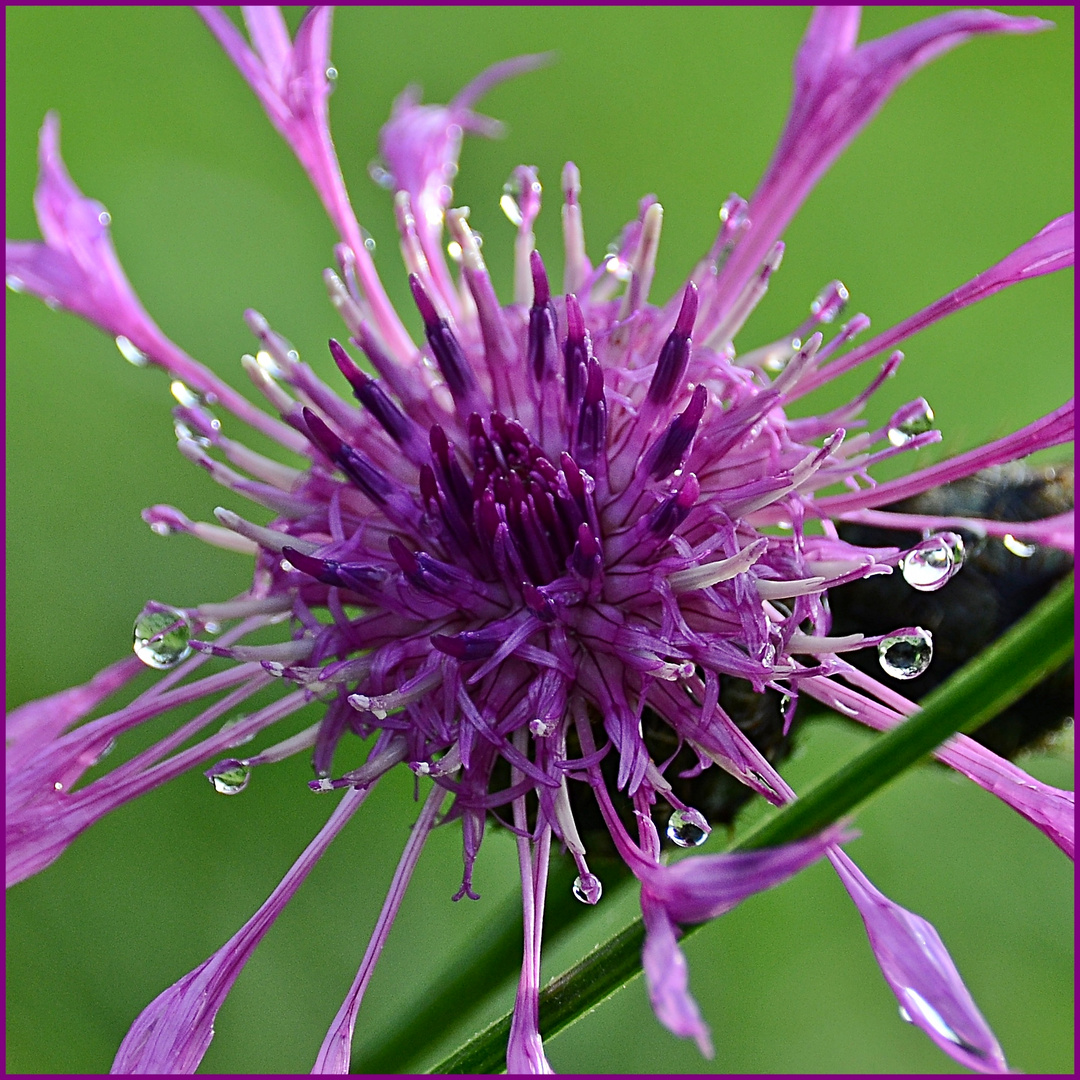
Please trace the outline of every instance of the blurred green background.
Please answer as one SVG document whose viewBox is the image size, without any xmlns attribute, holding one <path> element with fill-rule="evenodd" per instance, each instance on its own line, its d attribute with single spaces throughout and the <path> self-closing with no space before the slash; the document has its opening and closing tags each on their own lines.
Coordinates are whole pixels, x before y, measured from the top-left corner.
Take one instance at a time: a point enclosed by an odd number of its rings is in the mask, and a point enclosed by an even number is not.
<svg viewBox="0 0 1080 1080">
<path fill-rule="evenodd" d="M 504 140 L 466 142 L 455 201 L 470 205 L 499 294 L 510 299 L 512 229 L 497 206 L 504 180 L 520 161 L 538 166 L 549 197 L 537 230 L 540 249 L 559 278 L 558 173 L 567 158 L 581 167 L 587 243 L 595 261 L 650 190 L 666 209 L 654 297 L 669 296 L 713 237 L 718 205 L 731 190 L 749 197 L 768 160 L 789 102 L 791 60 L 809 14 L 802 8 L 494 8 L 345 8 L 335 15 L 333 124 L 345 176 L 391 298 L 410 313 L 387 196 L 366 175 L 393 98 L 410 81 L 422 83 L 427 101 L 445 102 L 485 65 L 517 53 L 558 49 L 559 63 L 491 91 L 480 107 L 509 125 Z M 240 315 L 254 305 L 329 379 L 325 338 L 341 332 L 320 284 L 335 238 L 300 169 L 200 20 L 185 8 L 7 8 L 7 233 L 14 238 L 37 237 L 31 206 L 37 130 L 47 109 L 61 113 L 64 157 L 78 185 L 110 208 L 117 250 L 148 311 L 180 345 L 243 388 L 239 356 L 253 347 Z M 217 503 L 247 511 L 174 452 L 167 377 L 124 364 L 110 340 L 74 317 L 7 294 L 7 694 L 10 705 L 83 681 L 129 649 L 133 617 L 149 597 L 184 605 L 230 596 L 246 587 L 247 561 L 181 537 L 157 538 L 138 518 L 143 506 L 167 501 L 204 520 Z M 788 231 L 784 267 L 740 340 L 742 350 L 792 329 L 822 284 L 841 276 L 859 309 L 884 328 L 990 265 L 1073 204 L 1073 9 L 1006 8 L 1055 20 L 1055 32 L 972 41 L 906 83 L 821 183 Z M 196 773 L 121 809 L 75 842 L 59 863 L 8 893 L 8 1072 L 103 1072 L 139 1009 L 224 942 L 264 899 L 331 809 L 302 787 L 310 772 L 301 760 L 259 771 L 242 797 L 223 799 Z M 958 1072 L 922 1034 L 901 1023 L 846 893 L 823 866 L 716 921 L 688 943 L 692 988 L 713 1031 L 718 1054 L 708 1063 L 652 1019 L 640 979 L 547 1045 L 559 1072 Z M 1072 865 L 1039 833 L 986 794 L 942 770 L 918 770 L 902 778 L 860 813 L 852 853 L 881 890 L 935 923 L 1016 1070 L 1072 1072 Z M 412 819 L 410 775 L 392 774 L 333 847 L 254 956 L 219 1016 L 206 1072 L 306 1072 L 354 974 Z M 1072 272 L 1012 288 L 909 341 L 905 365 L 871 408 L 875 420 L 919 394 L 933 403 L 949 453 L 1010 431 L 1063 402 L 1072 389 Z M 451 827 L 432 837 L 359 1017 L 356 1047 L 376 1039 L 463 956 L 516 884 L 516 854 L 507 836 L 489 833 L 477 872 L 481 903 L 449 903 L 460 879 L 459 832 Z M 807 784 L 867 738 L 827 722 L 817 727 L 787 771 L 796 787 Z M 633 916 L 633 897 L 611 898 L 575 938 L 546 957 L 545 979 Z M 1071 788 L 1071 743 L 1023 762 L 1037 777 Z M 868 9 L 861 37 L 875 37 L 940 9 Z M 422 1069 L 447 1047 L 432 1046 L 410 1065 Z M 508 1007 L 513 988 L 503 988 L 486 1015 Z M 859 374 L 836 393 L 847 397 L 869 377 Z"/>
</svg>

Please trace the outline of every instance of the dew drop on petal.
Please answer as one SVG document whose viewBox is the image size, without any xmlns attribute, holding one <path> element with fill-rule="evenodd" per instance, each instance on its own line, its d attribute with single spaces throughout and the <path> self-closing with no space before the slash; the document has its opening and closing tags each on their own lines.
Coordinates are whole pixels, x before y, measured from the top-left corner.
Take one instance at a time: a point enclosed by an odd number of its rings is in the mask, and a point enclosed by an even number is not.
<svg viewBox="0 0 1080 1080">
<path fill-rule="evenodd" d="M 108 211 L 102 210 L 98 216 L 98 221 L 102 226 L 107 227 L 111 224 L 111 216 Z"/>
<path fill-rule="evenodd" d="M 134 624 L 133 651 L 145 665 L 162 671 L 174 667 L 193 653 L 189 643 L 192 627 L 186 616 L 179 610 L 152 602 L 144 607 Z"/>
<path fill-rule="evenodd" d="M 906 582 L 914 589 L 925 592 L 934 591 L 945 585 L 961 567 L 964 557 L 963 541 L 959 534 L 952 533 L 937 535 L 921 543 L 905 554 L 901 562 L 901 572 Z"/>
<path fill-rule="evenodd" d="M 1017 539 L 1011 534 L 1006 533 L 1002 538 L 1003 546 L 1012 554 L 1020 558 L 1030 558 L 1037 552 L 1037 545 L 1026 543 Z"/>
<path fill-rule="evenodd" d="M 23 293 L 25 290 L 25 284 L 20 278 L 13 274 L 6 275 L 6 284 L 8 289 L 15 293 Z"/>
<path fill-rule="evenodd" d="M 337 68 L 331 65 L 326 68 L 325 72 L 325 76 L 328 81 L 332 83 L 337 80 L 339 74 Z"/>
<path fill-rule="evenodd" d="M 602 884 L 594 874 L 580 875 L 576 877 L 572 887 L 573 896 L 582 903 L 594 905 L 598 902 L 602 894 Z"/>
<path fill-rule="evenodd" d="M 225 721 L 219 730 L 219 734 L 223 734 L 231 729 L 235 727 L 247 718 L 247 714 L 240 714 Z M 235 739 L 227 744 L 230 747 L 237 747 L 252 742 L 256 736 L 256 732 L 252 732 Z"/>
<path fill-rule="evenodd" d="M 374 254 L 377 248 L 377 244 L 374 238 L 366 229 L 361 226 L 361 234 L 364 247 L 369 253 Z"/>
<path fill-rule="evenodd" d="M 249 782 L 251 774 L 251 769 L 245 762 L 234 759 L 229 759 L 218 763 L 207 776 L 217 793 L 225 795 L 236 795 L 245 789 Z"/>
<path fill-rule="evenodd" d="M 903 988 L 903 994 L 908 1005 L 901 1005 L 899 1011 L 902 1019 L 911 1024 L 916 1022 L 912 1012 L 916 1013 L 935 1033 L 966 1051 L 980 1057 L 988 1057 L 986 1050 L 969 1042 L 952 1029 L 937 1010 L 925 998 L 912 988 Z"/>
<path fill-rule="evenodd" d="M 124 335 L 117 335 L 114 340 L 117 347 L 123 357 L 130 363 L 137 367 L 145 367 L 149 362 L 148 356 L 139 349 Z"/>
<path fill-rule="evenodd" d="M 376 158 L 369 163 L 368 168 L 369 175 L 376 184 L 387 190 L 393 189 L 395 183 L 395 179 L 392 173 L 387 170 L 382 160 Z"/>
<path fill-rule="evenodd" d="M 520 226 L 524 219 L 517 197 L 517 192 L 509 183 L 504 186 L 504 191 L 500 199 L 500 206 L 508 220 L 515 226 Z"/>
<path fill-rule="evenodd" d="M 878 645 L 879 662 L 883 670 L 892 677 L 905 680 L 914 678 L 926 671 L 931 661 L 933 653 L 932 636 L 930 632 L 921 628 L 915 628 L 914 632 L 892 635 L 884 638 Z"/>
<path fill-rule="evenodd" d="M 932 429 L 935 417 L 933 409 L 923 400 L 921 410 L 887 430 L 887 438 L 892 445 L 898 447 L 903 446 L 915 436 L 926 433 Z"/>
<path fill-rule="evenodd" d="M 706 823 L 698 811 L 689 808 L 685 811 L 676 809 L 670 816 L 666 831 L 667 837 L 676 845 L 683 848 L 698 847 L 705 843 L 708 838 L 710 831 Z"/>
</svg>

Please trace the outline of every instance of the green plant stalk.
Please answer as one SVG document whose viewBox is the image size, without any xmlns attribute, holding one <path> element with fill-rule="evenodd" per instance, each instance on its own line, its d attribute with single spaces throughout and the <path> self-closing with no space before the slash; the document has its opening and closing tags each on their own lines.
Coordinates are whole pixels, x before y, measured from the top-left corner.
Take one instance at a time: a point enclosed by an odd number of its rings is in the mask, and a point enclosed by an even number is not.
<svg viewBox="0 0 1080 1080">
<path fill-rule="evenodd" d="M 774 814 L 737 841 L 729 850 L 742 851 L 792 842 L 819 831 L 856 807 L 957 732 L 972 731 L 999 713 L 1069 659 L 1074 649 L 1074 579 L 1072 573 L 1035 608 L 925 699 L 923 708 L 829 775 L 803 796 Z M 541 1035 L 548 1039 L 601 1002 L 641 972 L 641 951 L 645 935 L 640 918 L 597 948 L 540 992 L 539 1023 Z M 464 1046 L 429 1071 L 433 1073 L 489 1073 L 503 1071 L 511 1018 L 509 1012 L 480 1032 Z M 683 939 L 697 930 L 701 924 L 686 928 Z"/>
</svg>

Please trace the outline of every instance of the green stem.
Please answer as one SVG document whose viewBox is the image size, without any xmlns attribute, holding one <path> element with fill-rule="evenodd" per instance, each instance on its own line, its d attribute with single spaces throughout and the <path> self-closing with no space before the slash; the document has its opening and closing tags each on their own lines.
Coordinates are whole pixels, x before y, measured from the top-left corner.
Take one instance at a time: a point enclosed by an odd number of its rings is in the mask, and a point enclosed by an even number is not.
<svg viewBox="0 0 1080 1080">
<path fill-rule="evenodd" d="M 1073 653 L 1074 583 L 1071 573 L 1055 590 L 983 652 L 927 697 L 922 709 L 831 774 L 803 796 L 771 816 L 734 844 L 730 850 L 744 850 L 788 843 L 814 833 L 854 809 L 956 732 L 974 730 L 1003 710 L 1064 663 Z M 547 1039 L 596 1006 L 640 972 L 644 928 L 638 919 L 543 989 L 540 994 L 540 1033 Z M 503 1071 L 511 1017 L 507 1013 L 430 1071 L 436 1073 L 475 1073 Z M 687 927 L 684 938 L 700 927 Z"/>
</svg>

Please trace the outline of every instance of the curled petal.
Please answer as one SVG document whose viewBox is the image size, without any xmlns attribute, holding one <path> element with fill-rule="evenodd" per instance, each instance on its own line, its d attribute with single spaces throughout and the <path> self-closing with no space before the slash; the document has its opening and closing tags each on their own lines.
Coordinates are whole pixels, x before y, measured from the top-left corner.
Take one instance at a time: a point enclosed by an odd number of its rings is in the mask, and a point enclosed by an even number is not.
<svg viewBox="0 0 1080 1080">
<path fill-rule="evenodd" d="M 905 1018 L 923 1029 L 940 1048 L 960 1063 L 979 1072 L 1009 1072 L 1001 1049 L 970 995 L 937 932 L 930 923 L 893 902 L 878 891 L 844 853 L 836 849 L 828 855 L 863 918 L 874 954 L 885 978 L 900 1003 Z"/>
<path fill-rule="evenodd" d="M 671 865 L 641 863 L 631 867 L 642 882 L 642 892 L 663 907 L 669 918 L 679 923 L 699 923 L 725 913 L 749 896 L 777 885 L 818 860 L 834 845 L 851 840 L 855 835 L 845 825 L 837 824 L 812 837 L 782 846 L 753 851 L 687 857 Z"/>
<path fill-rule="evenodd" d="M 651 1005 L 656 1016 L 665 1027 L 677 1036 L 694 1038 L 702 1054 L 710 1059 L 714 1052 L 708 1026 L 701 1017 L 699 1009 L 688 989 L 688 967 L 685 956 L 677 943 L 675 926 L 662 903 L 643 893 L 642 908 L 646 932 L 642 961 Z"/>
<path fill-rule="evenodd" d="M 370 788 L 352 788 L 345 793 L 330 818 L 270 896 L 240 931 L 206 961 L 161 994 L 139 1014 L 120 1047 L 111 1069 L 111 1073 L 194 1073 L 211 1042 L 216 1014 L 251 953 L 333 839 L 364 800 Z"/>
</svg>

